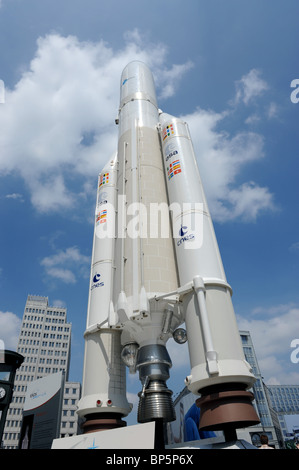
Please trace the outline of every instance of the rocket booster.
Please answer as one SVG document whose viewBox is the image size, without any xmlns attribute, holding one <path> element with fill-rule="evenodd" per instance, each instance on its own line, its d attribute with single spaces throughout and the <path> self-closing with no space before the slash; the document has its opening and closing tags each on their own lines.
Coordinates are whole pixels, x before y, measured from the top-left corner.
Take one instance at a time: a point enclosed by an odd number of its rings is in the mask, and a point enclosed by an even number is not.
<svg viewBox="0 0 299 470">
<path fill-rule="evenodd" d="M 172 421 L 175 417 L 170 391 L 166 384 L 172 364 L 165 345 L 170 337 L 180 338 L 183 323 L 186 329 L 191 371 L 186 373 L 186 385 L 193 394 L 201 396 L 197 403 L 201 408 L 201 428 L 222 429 L 226 426 L 239 427 L 256 423 L 258 419 L 251 403 L 253 396 L 247 391 L 255 381 L 250 366 L 245 360 L 231 300 L 232 289 L 227 282 L 212 222 L 198 168 L 187 124 L 180 119 L 164 113 L 158 108 L 153 77 L 147 66 L 141 62 L 133 61 L 126 66 L 121 76 L 120 91 L 120 106 L 116 122 L 119 126 L 117 155 L 108 163 L 99 176 L 86 332 L 82 398 L 77 412 L 89 422 L 98 417 L 117 417 L 117 422 L 131 411 L 131 406 L 126 400 L 125 365 L 133 372 L 138 372 L 141 383 L 139 397 L 138 422 L 158 420 Z M 216 408 L 214 403 L 215 391 L 220 400 Z"/>
<path fill-rule="evenodd" d="M 86 328 L 84 335 L 85 341 L 82 393 L 82 397 L 78 405 L 78 413 L 81 418 L 86 418 L 83 427 L 85 433 L 94 430 L 107 429 L 126 425 L 120 418 L 127 415 L 131 410 L 131 406 L 128 402 L 126 396 L 126 373 L 125 366 L 121 359 L 121 331 L 109 328 L 109 316 L 114 266 L 114 240 L 113 236 L 115 224 L 116 205 L 117 157 L 116 154 L 107 164 L 99 175 L 98 180 L 97 196 L 95 216 L 93 244 Z M 99 412 L 104 419 L 98 420 Z"/>
<path fill-rule="evenodd" d="M 192 371 L 186 380 L 189 388 L 193 393 L 208 385 L 230 381 L 252 383 L 252 378 L 249 365 L 244 359 L 237 326 L 231 300 L 231 288 L 227 282 L 211 218 L 199 173 L 188 128 L 182 120 L 162 113 L 160 117 L 162 148 L 170 207 L 176 203 L 179 210 L 173 211 L 173 233 L 180 287 L 192 285 L 192 289 L 182 297 Z"/>
</svg>

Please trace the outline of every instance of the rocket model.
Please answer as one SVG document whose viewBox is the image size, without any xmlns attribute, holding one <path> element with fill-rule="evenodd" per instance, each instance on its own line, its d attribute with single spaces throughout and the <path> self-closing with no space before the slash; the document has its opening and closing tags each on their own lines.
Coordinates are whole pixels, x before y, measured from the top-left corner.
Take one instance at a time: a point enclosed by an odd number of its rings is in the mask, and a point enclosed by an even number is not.
<svg viewBox="0 0 299 470">
<path fill-rule="evenodd" d="M 160 420 L 166 423 L 175 419 L 172 395 L 166 384 L 172 363 L 166 348 L 167 341 L 172 337 L 179 343 L 188 341 L 191 371 L 187 370 L 185 383 L 190 391 L 199 397 L 197 404 L 201 410 L 200 429 L 231 429 L 255 424 L 259 421 L 252 404 L 253 395 L 247 391 L 255 381 L 250 366 L 245 360 L 231 300 L 231 288 L 227 283 L 210 214 L 205 197 L 187 125 L 181 120 L 158 110 L 153 76 L 147 66 L 141 62 L 133 61 L 126 66 L 121 76 L 119 113 L 116 122 L 119 126 L 118 148 L 116 154 L 100 173 L 98 184 L 87 320 L 86 330 L 82 396 L 78 408 L 78 415 L 85 419 L 84 432 L 126 425 L 121 419 L 130 413 L 131 407 L 126 398 L 126 367 L 139 374 L 140 383 L 138 418 L 139 423 Z"/>
</svg>

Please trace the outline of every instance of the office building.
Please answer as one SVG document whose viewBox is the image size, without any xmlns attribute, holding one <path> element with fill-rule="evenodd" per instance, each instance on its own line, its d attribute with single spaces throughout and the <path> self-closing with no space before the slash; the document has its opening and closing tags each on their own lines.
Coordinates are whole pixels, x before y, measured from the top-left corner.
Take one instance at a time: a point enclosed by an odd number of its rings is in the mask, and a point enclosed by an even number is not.
<svg viewBox="0 0 299 470">
<path fill-rule="evenodd" d="M 78 418 L 76 411 L 78 402 L 81 396 L 81 384 L 78 382 L 66 382 L 64 392 L 62 411 L 61 424 L 60 433 L 60 437 L 68 437 L 79 434 L 81 433 Z"/>
<path fill-rule="evenodd" d="M 249 331 L 240 331 L 240 335 L 245 358 L 252 368 L 257 381 L 253 386 L 252 391 L 255 397 L 254 404 L 261 422 L 260 425 L 253 427 L 250 433 L 254 444 L 258 446 L 259 437 L 260 433 L 267 434 L 269 439 L 269 443 L 277 448 L 283 447 L 283 439 L 278 417 L 276 413 L 268 399 L 267 386 L 264 384 L 262 375 L 258 363 L 253 344 Z"/>
<path fill-rule="evenodd" d="M 277 414 L 282 432 L 284 440 L 289 437 L 288 435 L 293 431 L 288 430 L 285 418 L 286 415 L 298 415 L 298 420 L 297 424 L 299 429 L 299 385 L 267 385 L 268 393 L 268 398 L 273 408 Z"/>
<path fill-rule="evenodd" d="M 61 435 L 73 435 L 78 433 L 76 412 L 74 413 L 81 391 L 80 383 L 68 383 L 68 378 L 70 362 L 71 334 L 71 324 L 67 322 L 67 313 L 66 308 L 50 306 L 47 297 L 29 295 L 25 307 L 18 344 L 17 352 L 24 356 L 24 362 L 17 372 L 12 402 L 8 411 L 2 442 L 3 448 L 17 448 L 22 421 L 22 414 L 28 382 L 35 380 L 60 371 L 65 374 L 65 393 L 64 406 L 62 410 L 62 422 Z"/>
</svg>

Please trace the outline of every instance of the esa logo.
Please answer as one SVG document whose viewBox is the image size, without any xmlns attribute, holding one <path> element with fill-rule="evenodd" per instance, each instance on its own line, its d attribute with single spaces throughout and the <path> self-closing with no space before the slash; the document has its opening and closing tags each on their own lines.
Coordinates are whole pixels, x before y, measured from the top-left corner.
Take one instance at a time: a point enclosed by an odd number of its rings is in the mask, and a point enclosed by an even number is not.
<svg viewBox="0 0 299 470">
<path fill-rule="evenodd" d="M 93 283 L 91 287 L 91 291 L 92 290 L 95 288 L 104 286 L 104 282 L 100 281 L 101 276 L 102 275 L 98 273 L 94 275 L 93 279 Z"/>
<path fill-rule="evenodd" d="M 177 246 L 179 246 L 183 243 L 187 241 L 194 240 L 195 238 L 194 234 L 188 234 L 188 227 L 186 226 L 181 225 L 181 227 L 179 231 L 179 236 L 181 237 L 177 242 Z"/>
<path fill-rule="evenodd" d="M 108 201 L 107 200 L 108 195 L 107 192 L 101 192 L 99 195 L 99 202 L 98 200 L 99 205 L 107 204 Z"/>
<path fill-rule="evenodd" d="M 164 151 L 166 156 L 165 158 L 166 162 L 172 157 L 178 154 L 178 151 L 175 144 L 171 142 L 166 146 Z"/>
<path fill-rule="evenodd" d="M 171 152 L 167 155 L 165 161 L 166 159 L 166 162 L 171 158 L 179 153 L 177 152 L 179 151 L 175 150 Z"/>
</svg>

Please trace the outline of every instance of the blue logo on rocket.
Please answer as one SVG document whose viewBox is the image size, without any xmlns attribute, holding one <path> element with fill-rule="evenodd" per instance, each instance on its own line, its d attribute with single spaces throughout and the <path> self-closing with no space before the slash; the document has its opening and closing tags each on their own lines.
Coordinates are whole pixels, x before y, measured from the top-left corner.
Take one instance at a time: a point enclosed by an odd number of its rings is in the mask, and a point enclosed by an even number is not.
<svg viewBox="0 0 299 470">
<path fill-rule="evenodd" d="M 93 282 L 96 283 L 98 282 L 101 276 L 101 275 L 97 273 L 93 278 Z"/>
<path fill-rule="evenodd" d="M 188 229 L 188 227 L 186 226 L 181 225 L 181 227 L 179 231 L 179 236 L 181 237 L 177 242 L 177 246 L 179 246 L 186 241 L 194 240 L 195 239 L 195 235 L 191 233 L 192 234 L 187 235 Z"/>
<path fill-rule="evenodd" d="M 187 226 L 181 226 L 181 228 L 179 232 L 180 236 L 182 237 L 186 234 L 188 230 Z"/>
<path fill-rule="evenodd" d="M 96 273 L 93 278 L 93 285 L 91 286 L 91 290 L 93 290 L 95 288 L 104 286 L 104 282 L 99 282 L 101 277 L 101 275 L 102 274 Z"/>
</svg>

